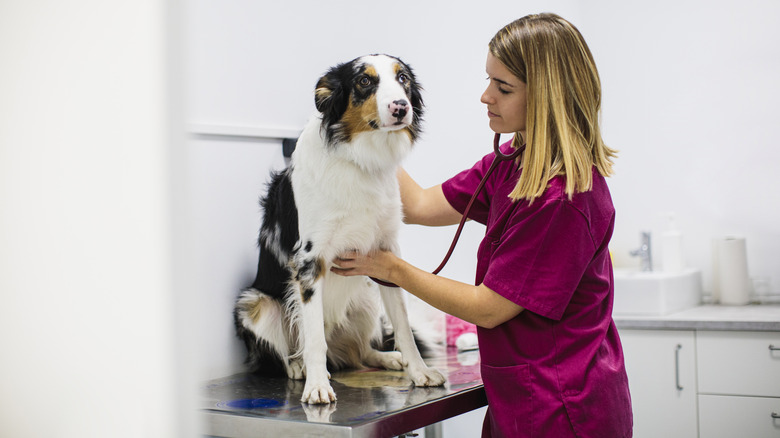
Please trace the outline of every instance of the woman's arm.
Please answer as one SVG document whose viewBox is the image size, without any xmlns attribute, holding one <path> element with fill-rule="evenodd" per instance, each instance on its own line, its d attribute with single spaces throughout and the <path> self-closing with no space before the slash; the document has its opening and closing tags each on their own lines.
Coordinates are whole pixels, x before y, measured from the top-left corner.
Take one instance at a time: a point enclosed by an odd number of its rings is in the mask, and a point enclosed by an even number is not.
<svg viewBox="0 0 780 438">
<path fill-rule="evenodd" d="M 399 169 L 397 176 L 400 188 L 404 217 L 404 221 L 409 224 L 416 224 L 432 226 L 440 226 L 458 224 L 462 215 L 450 205 L 444 196 L 440 185 L 424 189 L 413 180 L 404 169 Z"/>
<path fill-rule="evenodd" d="M 524 309 L 483 285 L 474 286 L 429 273 L 412 266 L 389 251 L 381 251 L 367 255 L 361 255 L 355 252 L 348 252 L 340 255 L 334 262 L 335 266 L 330 270 L 339 275 L 346 276 L 365 275 L 394 283 L 440 310 L 484 328 L 493 328 L 511 319 Z"/>
</svg>

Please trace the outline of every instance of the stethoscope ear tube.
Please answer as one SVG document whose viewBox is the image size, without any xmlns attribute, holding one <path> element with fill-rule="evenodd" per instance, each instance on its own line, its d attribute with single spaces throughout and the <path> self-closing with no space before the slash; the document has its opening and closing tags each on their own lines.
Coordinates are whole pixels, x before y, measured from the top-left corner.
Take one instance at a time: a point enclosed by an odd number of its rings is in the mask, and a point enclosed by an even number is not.
<svg viewBox="0 0 780 438">
<path fill-rule="evenodd" d="M 500 133 L 496 133 L 494 137 L 494 152 L 496 157 L 491 164 L 479 184 L 466 207 L 449 249 L 441 263 L 432 273 L 436 276 L 445 266 L 452 254 L 458 241 L 473 204 L 475 200 L 483 188 L 487 180 L 499 163 L 503 161 L 512 160 L 516 159 L 523 151 L 525 147 L 521 147 L 509 154 L 505 154 L 500 151 Z M 381 285 L 391 287 L 398 287 L 397 285 L 371 277 L 372 280 Z"/>
<path fill-rule="evenodd" d="M 494 152 L 496 156 L 498 161 L 514 160 L 521 154 L 525 147 L 518 148 L 509 155 L 503 154 L 500 150 L 499 146 L 500 140 L 500 133 L 496 133 L 494 137 Z M 490 175 L 490 170 L 485 176 Z"/>
</svg>

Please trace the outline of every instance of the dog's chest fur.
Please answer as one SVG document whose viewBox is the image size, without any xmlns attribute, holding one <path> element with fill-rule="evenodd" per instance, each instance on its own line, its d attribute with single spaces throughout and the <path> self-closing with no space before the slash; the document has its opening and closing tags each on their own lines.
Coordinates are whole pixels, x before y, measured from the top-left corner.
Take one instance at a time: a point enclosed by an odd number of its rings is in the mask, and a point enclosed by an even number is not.
<svg viewBox="0 0 780 438">
<path fill-rule="evenodd" d="M 337 150 L 323 148 L 319 136 L 319 120 L 314 119 L 303 133 L 293 156 L 291 179 L 298 211 L 301 241 L 312 241 L 316 249 L 328 262 L 340 252 L 352 249 L 365 252 L 377 249 L 388 243 L 387 239 L 396 235 L 402 219 L 401 204 L 396 177 L 396 172 L 401 159 L 411 148 L 411 143 L 404 133 L 361 133 L 352 143 L 339 145 Z M 368 158 L 358 163 L 355 159 Z M 372 137 L 384 137 L 378 140 Z"/>
</svg>

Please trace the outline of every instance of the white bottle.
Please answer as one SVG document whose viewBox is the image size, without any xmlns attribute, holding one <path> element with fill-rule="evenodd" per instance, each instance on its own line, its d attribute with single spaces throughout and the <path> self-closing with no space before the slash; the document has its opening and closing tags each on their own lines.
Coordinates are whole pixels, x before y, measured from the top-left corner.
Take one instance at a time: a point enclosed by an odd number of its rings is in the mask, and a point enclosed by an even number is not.
<svg viewBox="0 0 780 438">
<path fill-rule="evenodd" d="M 675 215 L 674 213 L 668 213 L 668 229 L 662 233 L 662 241 L 661 243 L 663 272 L 680 273 L 684 269 L 683 253 L 682 236 L 681 232 L 677 229 Z"/>
</svg>

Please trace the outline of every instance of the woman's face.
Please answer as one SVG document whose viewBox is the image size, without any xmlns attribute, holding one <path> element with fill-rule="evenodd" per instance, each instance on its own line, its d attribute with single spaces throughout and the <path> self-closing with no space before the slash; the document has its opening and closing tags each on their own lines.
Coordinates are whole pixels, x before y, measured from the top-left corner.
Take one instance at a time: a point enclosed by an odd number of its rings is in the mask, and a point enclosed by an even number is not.
<svg viewBox="0 0 780 438">
<path fill-rule="evenodd" d="M 507 69 L 499 60 L 489 53 L 487 59 L 486 67 L 489 83 L 481 98 L 481 102 L 487 105 L 490 128 L 497 133 L 509 133 L 520 132 L 525 139 L 527 100 L 527 86 Z"/>
</svg>

